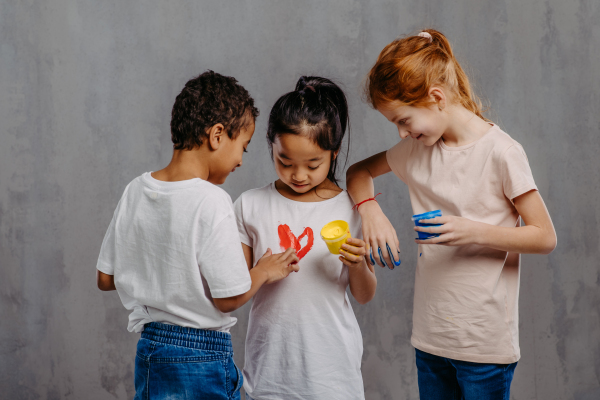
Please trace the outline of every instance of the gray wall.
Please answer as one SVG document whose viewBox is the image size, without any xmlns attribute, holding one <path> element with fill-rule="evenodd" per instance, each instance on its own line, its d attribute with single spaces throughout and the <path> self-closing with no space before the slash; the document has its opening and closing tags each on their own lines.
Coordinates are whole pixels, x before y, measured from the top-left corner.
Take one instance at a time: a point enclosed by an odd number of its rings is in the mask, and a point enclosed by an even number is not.
<svg viewBox="0 0 600 400">
<path fill-rule="evenodd" d="M 345 88 L 350 101 L 352 129 L 351 163 L 392 146 L 398 139 L 392 125 L 360 101 L 360 84 L 381 49 L 398 35 L 416 32 L 422 27 L 434 26 L 448 35 L 480 94 L 492 104 L 491 117 L 525 147 L 538 185 L 553 218 L 559 238 L 558 248 L 549 256 L 524 256 L 520 304 L 522 357 L 513 382 L 513 399 L 600 399 L 600 274 L 599 270 L 600 184 L 600 3 L 596 0 L 518 0 L 294 1 L 187 1 L 1 0 L 0 13 L 0 394 L 9 399 L 124 399 L 133 397 L 133 362 L 137 335 L 126 332 L 127 314 L 115 292 L 102 293 L 95 286 L 95 264 L 105 230 L 126 183 L 143 172 L 162 168 L 170 159 L 169 115 L 174 98 L 188 79 L 208 69 L 235 76 L 251 92 L 262 112 L 244 166 L 230 177 L 224 187 L 234 199 L 242 192 L 275 180 L 264 137 L 267 114 L 276 97 L 292 89 L 300 74 L 318 74 L 333 78 Z M 407 189 L 393 176 L 382 177 L 375 183 L 384 194 L 378 198 L 397 229 L 404 250 L 402 268 L 377 271 L 379 282 L 376 298 L 366 306 L 354 306 L 364 337 L 363 372 L 367 399 L 414 399 L 418 397 L 413 349 L 410 344 L 414 268 L 416 260 Z M 242 363 L 248 307 L 242 308 L 233 332 L 237 362 Z"/>
</svg>

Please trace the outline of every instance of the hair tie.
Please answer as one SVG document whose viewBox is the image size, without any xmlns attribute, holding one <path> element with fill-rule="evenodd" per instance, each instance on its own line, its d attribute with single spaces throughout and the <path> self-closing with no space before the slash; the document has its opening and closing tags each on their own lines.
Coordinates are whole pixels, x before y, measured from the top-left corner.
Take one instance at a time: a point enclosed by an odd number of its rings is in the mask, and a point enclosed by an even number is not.
<svg viewBox="0 0 600 400">
<path fill-rule="evenodd" d="M 431 34 L 427 32 L 423 31 L 416 36 L 421 37 L 428 38 L 430 43 L 432 43 L 433 39 Z"/>
<path fill-rule="evenodd" d="M 314 87 L 309 85 L 307 85 L 303 88 L 306 89 L 312 90 L 311 91 L 316 93 L 316 91 Z"/>
</svg>

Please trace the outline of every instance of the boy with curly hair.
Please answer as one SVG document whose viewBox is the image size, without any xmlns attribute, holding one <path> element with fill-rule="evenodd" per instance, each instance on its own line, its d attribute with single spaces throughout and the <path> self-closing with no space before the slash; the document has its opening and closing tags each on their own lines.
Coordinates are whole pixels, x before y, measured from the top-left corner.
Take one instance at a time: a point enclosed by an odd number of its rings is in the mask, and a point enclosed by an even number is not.
<svg viewBox="0 0 600 400">
<path fill-rule="evenodd" d="M 208 71 L 188 82 L 177 97 L 172 111 L 171 134 L 174 149 L 171 164 L 159 171 L 145 173 L 128 184 L 118 204 L 102 245 L 97 265 L 97 285 L 102 290 L 117 290 L 125 308 L 130 310 L 128 330 L 142 333 L 138 343 L 135 365 L 135 399 L 193 398 L 212 399 L 239 399 L 243 378 L 233 359 L 230 329 L 237 321 L 229 313 L 245 304 L 262 285 L 280 280 L 297 270 L 298 259 L 293 249 L 272 256 L 270 249 L 249 272 L 242 250 L 231 200 L 225 191 L 216 186 L 224 182 L 229 174 L 242 164 L 242 157 L 254 132 L 254 122 L 259 113 L 250 94 L 233 78 Z"/>
</svg>

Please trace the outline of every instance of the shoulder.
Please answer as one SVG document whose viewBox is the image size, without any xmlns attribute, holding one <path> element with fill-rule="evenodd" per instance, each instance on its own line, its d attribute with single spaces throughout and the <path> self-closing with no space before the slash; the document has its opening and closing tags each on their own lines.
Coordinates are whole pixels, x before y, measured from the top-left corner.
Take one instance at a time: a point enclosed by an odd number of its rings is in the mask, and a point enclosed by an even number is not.
<svg viewBox="0 0 600 400">
<path fill-rule="evenodd" d="M 396 156 L 403 155 L 405 156 L 413 151 L 415 147 L 419 147 L 420 142 L 418 142 L 411 137 L 406 138 L 401 140 L 388 150 L 387 151 L 387 157 L 392 159 Z M 424 148 L 427 146 L 423 146 Z"/>
<path fill-rule="evenodd" d="M 515 158 L 526 158 L 525 152 L 520 143 L 519 143 L 495 124 L 492 128 L 480 142 L 482 142 L 477 147 L 476 152 L 480 154 L 480 157 L 484 157 L 493 160 L 494 163 L 505 164 L 507 160 L 511 160 Z"/>
<path fill-rule="evenodd" d="M 251 189 L 242 193 L 235 202 L 237 209 L 237 205 L 250 205 L 259 202 L 263 201 L 268 198 L 274 195 L 274 191 L 272 186 L 273 182 L 260 188 Z"/>
<path fill-rule="evenodd" d="M 512 138 L 509 134 L 505 132 L 496 125 L 495 124 L 488 135 L 488 140 L 493 146 L 496 152 L 500 154 L 504 154 L 508 150 L 512 148 L 523 152 L 523 148 L 519 142 Z"/>
<path fill-rule="evenodd" d="M 117 211 L 123 207 L 127 204 L 134 203 L 139 200 L 139 194 L 143 192 L 144 185 L 143 176 L 150 173 L 146 173 L 135 178 L 127 184 L 124 190 L 117 206 Z"/>
</svg>

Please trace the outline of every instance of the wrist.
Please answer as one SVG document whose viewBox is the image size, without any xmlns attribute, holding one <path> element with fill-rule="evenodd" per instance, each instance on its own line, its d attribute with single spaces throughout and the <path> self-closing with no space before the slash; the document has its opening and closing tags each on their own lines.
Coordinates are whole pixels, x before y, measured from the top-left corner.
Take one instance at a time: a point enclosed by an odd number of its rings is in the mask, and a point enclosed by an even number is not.
<svg viewBox="0 0 600 400">
<path fill-rule="evenodd" d="M 250 270 L 251 277 L 253 284 L 257 284 L 257 285 L 261 286 L 266 283 L 269 279 L 269 275 L 267 270 L 262 266 L 261 266 L 256 265 L 258 266 L 256 266 Z"/>
<path fill-rule="evenodd" d="M 361 216 L 361 217 L 372 212 L 377 211 L 381 211 L 381 209 L 377 201 L 368 201 L 358 206 L 358 211 Z"/>
<path fill-rule="evenodd" d="M 474 222 L 473 229 L 471 229 L 471 234 L 472 236 L 470 241 L 474 244 L 482 246 L 486 246 L 486 239 L 488 234 L 487 229 L 487 224 L 482 223 L 478 222 Z"/>
</svg>

